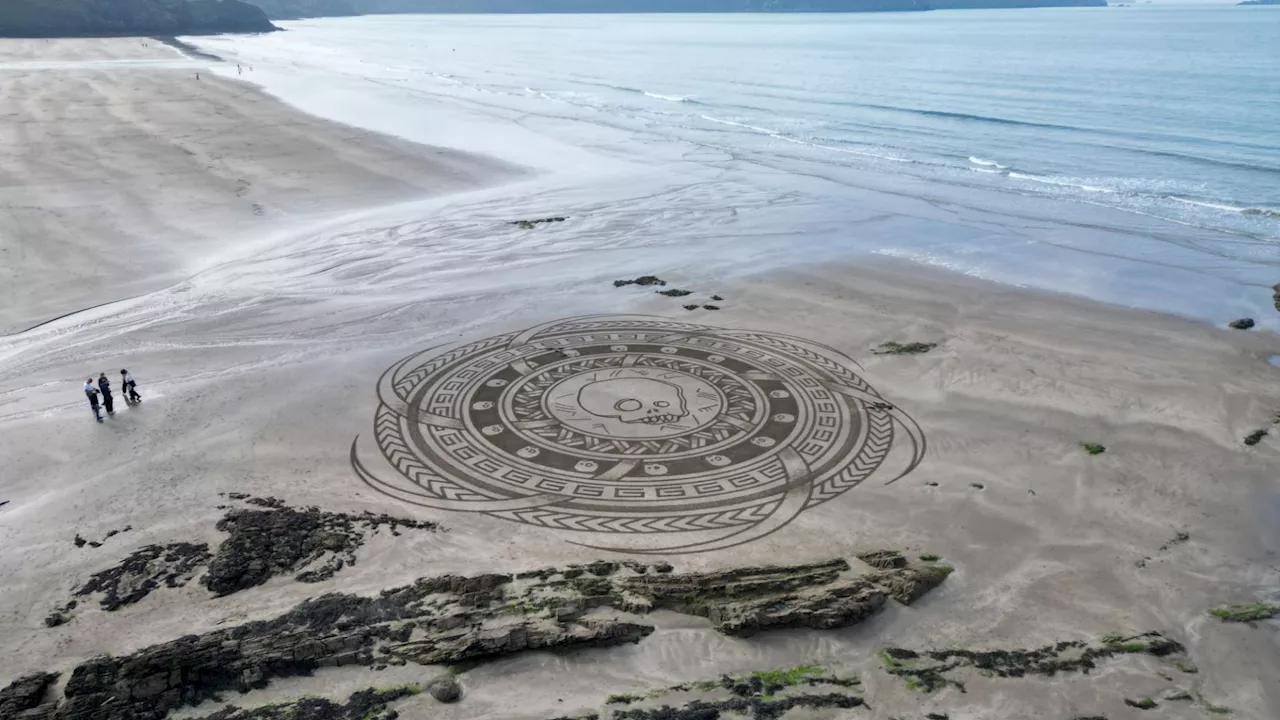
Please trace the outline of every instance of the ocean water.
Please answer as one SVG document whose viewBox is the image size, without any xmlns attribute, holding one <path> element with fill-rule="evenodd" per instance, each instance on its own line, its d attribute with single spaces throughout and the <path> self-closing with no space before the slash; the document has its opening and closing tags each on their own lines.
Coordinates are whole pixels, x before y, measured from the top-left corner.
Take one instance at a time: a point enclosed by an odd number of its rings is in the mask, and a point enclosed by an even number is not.
<svg viewBox="0 0 1280 720">
<path fill-rule="evenodd" d="M 1275 328 L 1270 286 L 1280 279 L 1280 8 L 1138 7 L 840 15 L 380 16 L 286 22 L 287 33 L 192 40 L 231 61 L 220 72 L 241 76 L 309 112 L 421 141 L 493 154 L 545 171 L 540 184 L 422 208 L 442 224 L 415 224 L 416 232 L 447 243 L 443 228 L 503 215 L 571 215 L 578 221 L 523 245 L 475 231 L 460 234 L 475 264 L 560 262 L 561 273 L 598 271 L 628 261 L 638 272 L 685 264 L 712 274 L 875 254 L 907 258 L 997 280 L 1221 321 L 1248 314 Z"/>
</svg>

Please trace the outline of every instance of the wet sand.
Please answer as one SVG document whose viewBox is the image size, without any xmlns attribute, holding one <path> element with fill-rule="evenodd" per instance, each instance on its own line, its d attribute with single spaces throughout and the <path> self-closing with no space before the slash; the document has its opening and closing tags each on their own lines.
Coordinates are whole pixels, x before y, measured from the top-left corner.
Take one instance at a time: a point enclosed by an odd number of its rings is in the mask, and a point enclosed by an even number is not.
<svg viewBox="0 0 1280 720">
<path fill-rule="evenodd" d="M 489 185 L 521 174 L 515 167 L 490 159 L 409 143 L 300 114 L 239 83 L 229 82 L 208 71 L 210 61 L 188 58 L 152 39 L 123 38 L 99 40 L 7 40 L 0 42 L 0 77 L 4 122 L 0 134 L 0 232 L 0 334 L 14 332 L 79 309 L 157 289 L 189 274 L 188 261 L 242 238 L 254 238 L 334 213 Z"/>
</svg>

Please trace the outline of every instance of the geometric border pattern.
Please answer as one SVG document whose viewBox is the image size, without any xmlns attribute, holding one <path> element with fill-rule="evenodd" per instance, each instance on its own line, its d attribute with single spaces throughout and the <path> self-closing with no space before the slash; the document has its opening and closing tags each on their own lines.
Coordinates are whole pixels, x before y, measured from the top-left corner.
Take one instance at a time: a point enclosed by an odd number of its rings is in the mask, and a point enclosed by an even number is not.
<svg viewBox="0 0 1280 720">
<path fill-rule="evenodd" d="M 442 510 L 472 512 L 555 530 L 594 534 L 574 544 L 635 554 L 704 552 L 736 546 L 778 531 L 805 510 L 847 492 L 878 472 L 898 439 L 910 444 L 910 459 L 890 483 L 920 465 L 926 441 L 916 422 L 866 384 L 853 360 L 826 346 L 783 334 L 721 328 L 653 317 L 628 315 L 568 318 L 454 347 L 437 347 L 403 358 L 381 376 L 372 436 L 385 467 L 372 471 L 356 437 L 349 456 L 355 474 L 373 489 L 407 503 Z M 674 423 L 661 439 L 638 437 L 617 423 L 588 430 L 559 421 L 536 394 L 578 373 L 606 373 L 623 367 L 628 377 L 649 376 L 717 388 L 716 416 L 685 429 Z"/>
</svg>

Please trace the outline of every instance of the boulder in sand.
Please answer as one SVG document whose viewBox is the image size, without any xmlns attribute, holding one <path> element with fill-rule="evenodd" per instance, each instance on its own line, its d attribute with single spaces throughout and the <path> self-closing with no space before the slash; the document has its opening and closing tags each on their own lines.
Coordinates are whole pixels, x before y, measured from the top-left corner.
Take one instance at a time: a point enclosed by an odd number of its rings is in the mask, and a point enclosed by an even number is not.
<svg viewBox="0 0 1280 720">
<path fill-rule="evenodd" d="M 445 703 L 450 703 L 455 702 L 461 697 L 461 688 L 456 679 L 451 676 L 444 676 L 432 681 L 427 687 L 427 691 L 438 701 Z"/>
</svg>

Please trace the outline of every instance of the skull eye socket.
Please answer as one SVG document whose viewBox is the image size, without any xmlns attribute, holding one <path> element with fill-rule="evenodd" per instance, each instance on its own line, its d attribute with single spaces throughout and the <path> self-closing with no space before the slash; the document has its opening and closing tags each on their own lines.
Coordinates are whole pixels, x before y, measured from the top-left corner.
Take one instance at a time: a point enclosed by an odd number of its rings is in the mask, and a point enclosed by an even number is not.
<svg viewBox="0 0 1280 720">
<path fill-rule="evenodd" d="M 630 412 L 638 410 L 642 407 L 642 403 L 638 400 L 633 398 L 628 398 L 617 401 L 614 406 L 614 409 L 624 412 Z"/>
<path fill-rule="evenodd" d="M 664 408 L 669 407 L 670 403 L 667 401 L 658 400 L 653 403 L 657 407 Z"/>
</svg>

